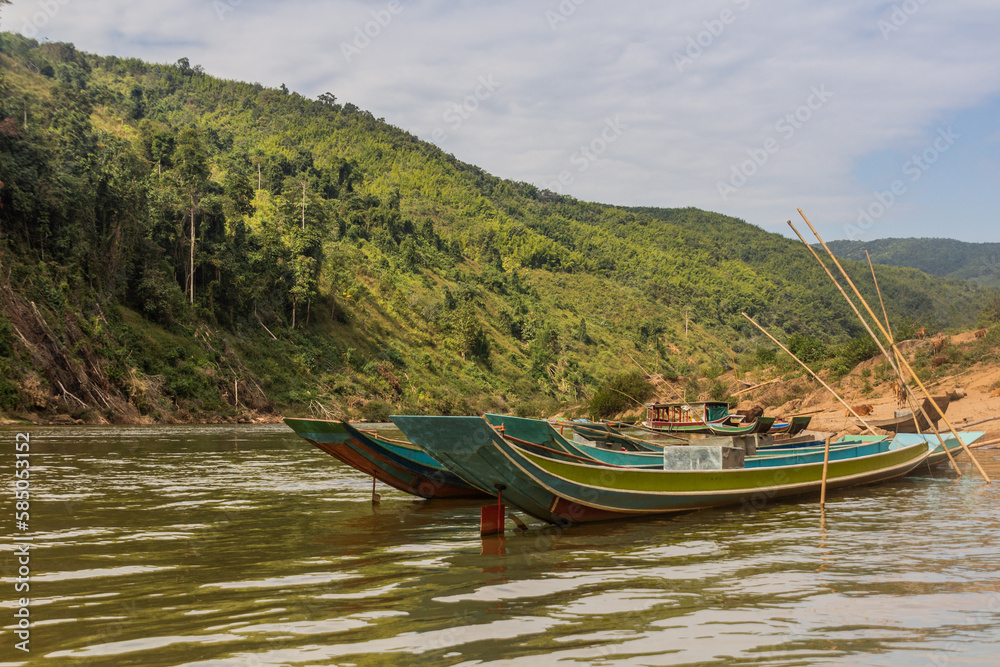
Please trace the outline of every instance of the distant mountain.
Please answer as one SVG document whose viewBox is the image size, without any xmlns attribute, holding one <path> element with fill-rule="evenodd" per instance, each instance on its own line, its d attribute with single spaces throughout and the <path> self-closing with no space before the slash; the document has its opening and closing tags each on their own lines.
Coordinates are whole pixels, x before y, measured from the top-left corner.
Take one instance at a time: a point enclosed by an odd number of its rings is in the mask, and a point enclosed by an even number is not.
<svg viewBox="0 0 1000 667">
<path fill-rule="evenodd" d="M 865 249 L 870 255 L 873 262 L 894 266 L 914 268 L 935 276 L 966 280 L 991 288 L 1000 288 L 1000 243 L 972 243 L 940 238 L 887 238 L 867 242 L 843 240 L 828 243 L 833 252 L 843 258 L 866 262 Z"/>
</svg>

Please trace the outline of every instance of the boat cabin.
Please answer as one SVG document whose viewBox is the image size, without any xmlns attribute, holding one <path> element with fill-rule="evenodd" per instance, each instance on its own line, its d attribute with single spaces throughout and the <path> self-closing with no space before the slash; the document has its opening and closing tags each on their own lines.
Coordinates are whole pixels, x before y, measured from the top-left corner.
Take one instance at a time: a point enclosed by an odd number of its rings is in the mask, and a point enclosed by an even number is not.
<svg viewBox="0 0 1000 667">
<path fill-rule="evenodd" d="M 718 424 L 727 420 L 730 416 L 728 403 L 714 401 L 712 402 L 675 403 L 663 404 L 647 404 L 647 414 L 646 425 L 651 428 L 668 428 L 690 426 L 703 426 L 708 423 Z"/>
</svg>

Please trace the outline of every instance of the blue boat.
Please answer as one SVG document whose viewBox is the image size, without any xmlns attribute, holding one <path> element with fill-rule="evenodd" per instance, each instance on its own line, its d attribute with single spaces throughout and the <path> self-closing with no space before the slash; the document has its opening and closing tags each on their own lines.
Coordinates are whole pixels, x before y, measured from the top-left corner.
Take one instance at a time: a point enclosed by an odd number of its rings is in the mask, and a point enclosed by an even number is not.
<svg viewBox="0 0 1000 667">
<path fill-rule="evenodd" d="M 897 433 L 892 440 L 894 446 L 905 446 L 921 442 L 925 442 L 934 447 L 926 462 L 927 466 L 931 468 L 948 463 L 948 453 L 954 458 L 960 456 L 964 451 L 961 444 L 950 433 L 942 434 L 948 449 L 946 454 L 937 435 L 931 434 Z M 986 434 L 982 431 L 963 431 L 958 433 L 966 447 L 971 445 Z M 853 440 L 869 441 L 882 436 L 861 435 L 863 436 L 847 436 Z"/>
<path fill-rule="evenodd" d="M 618 467 L 628 467 L 663 470 L 663 446 L 657 453 L 613 450 L 570 441 L 555 430 L 550 423 L 539 420 L 486 413 L 485 419 L 515 444 L 560 460 L 589 462 Z M 812 440 L 794 449 L 782 449 L 758 450 L 757 455 L 745 457 L 745 467 L 780 466 L 822 461 L 825 454 L 825 441 Z M 864 456 L 887 450 L 889 446 L 888 436 L 883 436 L 869 440 L 849 439 L 830 447 L 830 460 L 839 460 L 856 456 Z"/>
</svg>

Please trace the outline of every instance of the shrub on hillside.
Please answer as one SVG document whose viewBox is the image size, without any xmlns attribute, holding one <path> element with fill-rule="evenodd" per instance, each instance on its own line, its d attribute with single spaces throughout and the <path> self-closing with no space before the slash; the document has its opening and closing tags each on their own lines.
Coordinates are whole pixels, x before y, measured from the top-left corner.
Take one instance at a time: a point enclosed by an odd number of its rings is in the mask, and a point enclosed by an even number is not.
<svg viewBox="0 0 1000 667">
<path fill-rule="evenodd" d="M 825 345 L 819 340 L 813 337 L 800 333 L 796 333 L 791 336 L 788 341 L 788 347 L 789 351 L 805 363 L 813 362 L 821 359 L 827 356 L 827 350 Z"/>
<path fill-rule="evenodd" d="M 376 399 L 365 404 L 361 409 L 362 417 L 366 422 L 383 423 L 389 421 L 389 417 L 392 412 L 391 406 L 384 402 Z"/>
<path fill-rule="evenodd" d="M 654 395 L 654 388 L 639 371 L 616 376 L 600 387 L 591 400 L 589 411 L 591 418 L 596 420 L 609 418 L 626 410 L 641 405 Z"/>
<path fill-rule="evenodd" d="M 739 401 L 730 395 L 728 386 L 718 379 L 714 379 L 710 385 L 708 390 L 709 398 L 714 401 L 725 401 L 732 407 Z"/>
<path fill-rule="evenodd" d="M 987 327 L 1000 322 L 1000 296 L 993 299 L 990 303 L 985 306 L 978 316 L 978 323 L 980 327 Z"/>
</svg>

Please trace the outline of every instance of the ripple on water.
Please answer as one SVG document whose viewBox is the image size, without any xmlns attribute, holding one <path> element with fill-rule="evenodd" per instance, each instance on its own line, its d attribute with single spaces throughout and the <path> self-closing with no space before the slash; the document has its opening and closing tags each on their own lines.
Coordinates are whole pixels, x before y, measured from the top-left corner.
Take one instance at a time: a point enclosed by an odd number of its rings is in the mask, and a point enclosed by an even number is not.
<svg viewBox="0 0 1000 667">
<path fill-rule="evenodd" d="M 460 665 L 617 664 L 621 665 L 724 664 L 992 664 L 1000 641 L 1000 493 L 997 486 L 926 478 L 836 492 L 829 498 L 824 531 L 814 502 L 770 503 L 753 511 L 711 510 L 664 519 L 533 531 L 484 542 L 475 533 L 481 502 L 422 502 L 380 485 L 381 505 L 370 505 L 371 482 L 278 426 L 265 429 L 178 427 L 41 430 L 31 436 L 48 458 L 31 490 L 41 498 L 33 509 L 32 600 L 36 639 L 53 665 L 77 659 L 95 667 L 191 665 L 423 664 Z M 1000 472 L 1000 451 L 984 462 Z M 0 553 L 10 563 L 11 545 L 0 545 Z M 9 474 L 10 464 L 0 459 L 0 474 Z"/>
<path fill-rule="evenodd" d="M 246 580 L 203 584 L 201 588 L 222 588 L 231 589 L 254 588 L 276 588 L 288 586 L 304 586 L 322 584 L 354 578 L 359 575 L 348 573 L 335 573 L 323 572 L 281 576 L 258 580 Z"/>
<path fill-rule="evenodd" d="M 101 568 L 56 572 L 45 572 L 32 575 L 33 580 L 37 582 L 49 582 L 108 577 L 119 577 L 140 574 L 146 574 L 177 569 L 176 566 L 132 565 L 107 568 Z"/>
</svg>

